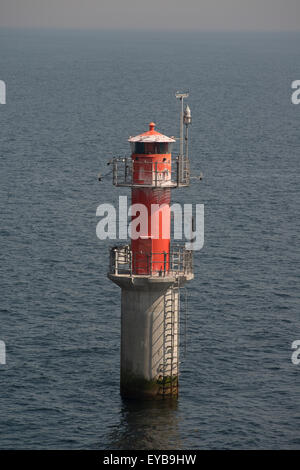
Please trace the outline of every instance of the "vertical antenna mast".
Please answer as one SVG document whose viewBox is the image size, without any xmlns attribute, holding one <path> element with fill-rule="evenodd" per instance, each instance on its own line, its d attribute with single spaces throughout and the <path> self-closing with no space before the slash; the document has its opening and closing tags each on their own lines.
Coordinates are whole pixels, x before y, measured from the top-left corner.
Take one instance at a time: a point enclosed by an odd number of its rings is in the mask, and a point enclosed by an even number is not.
<svg viewBox="0 0 300 470">
<path fill-rule="evenodd" d="M 188 159 L 188 127 L 192 120 L 191 115 L 191 111 L 188 105 L 187 105 L 184 112 L 183 121 L 186 127 L 185 132 L 185 158 Z"/>
<path fill-rule="evenodd" d="M 181 100 L 181 105 L 180 124 L 180 151 L 179 153 L 180 157 L 183 157 L 183 133 L 184 115 L 184 107 L 183 100 L 189 96 L 189 93 L 180 93 L 178 90 L 175 94 L 176 98 Z"/>
</svg>

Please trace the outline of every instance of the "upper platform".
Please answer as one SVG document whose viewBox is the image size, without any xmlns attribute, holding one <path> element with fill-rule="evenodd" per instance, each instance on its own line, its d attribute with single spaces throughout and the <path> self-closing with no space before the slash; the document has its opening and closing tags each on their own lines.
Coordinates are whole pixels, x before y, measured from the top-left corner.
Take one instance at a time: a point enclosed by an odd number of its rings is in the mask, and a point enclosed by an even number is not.
<svg viewBox="0 0 300 470">
<path fill-rule="evenodd" d="M 149 130 L 134 137 L 130 137 L 128 140 L 131 146 L 131 157 L 118 158 L 113 158 L 113 184 L 120 187 L 151 188 L 173 188 L 190 185 L 190 168 L 187 156 L 180 155 L 172 160 L 172 148 L 175 138 L 166 136 L 155 130 L 155 125 L 152 121 L 149 125 Z"/>
<path fill-rule="evenodd" d="M 190 182 L 190 167 L 189 160 L 185 157 L 177 156 L 174 162 L 167 169 L 164 163 L 148 161 L 150 162 L 145 164 L 145 161 L 134 160 L 130 157 L 117 157 L 113 159 L 113 184 L 118 187 L 145 188 L 172 188 L 189 186 Z"/>
</svg>

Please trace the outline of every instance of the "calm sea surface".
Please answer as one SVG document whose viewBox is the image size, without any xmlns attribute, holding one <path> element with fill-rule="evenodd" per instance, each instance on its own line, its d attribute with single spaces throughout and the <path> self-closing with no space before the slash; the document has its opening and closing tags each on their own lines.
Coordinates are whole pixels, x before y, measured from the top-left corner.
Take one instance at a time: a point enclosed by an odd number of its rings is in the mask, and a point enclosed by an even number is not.
<svg viewBox="0 0 300 470">
<path fill-rule="evenodd" d="M 300 448 L 300 367 L 291 363 L 291 342 L 300 339 L 299 271 L 299 203 L 300 106 L 291 105 L 291 82 L 300 78 L 300 34 L 197 34 L 62 32 L 16 32 L 0 30 L 0 78 L 7 83 L 7 104 L 0 107 L 0 203 L 1 207 L 0 252 L 1 291 L 0 339 L 6 341 L 7 366 L 0 365 L 0 448 L 187 449 L 204 448 Z M 114 155 L 129 154 L 128 137 L 146 130 L 150 121 L 156 121 L 158 130 L 168 135 L 178 135 L 179 105 L 174 96 L 177 89 L 189 89 L 192 114 L 190 153 L 194 175 L 204 172 L 201 184 L 194 179 L 190 188 L 173 191 L 173 201 L 205 203 L 205 247 L 195 254 L 195 278 L 187 287 L 189 303 L 187 355 L 181 366 L 180 396 L 177 404 L 125 402 L 119 395 L 120 290 L 106 278 L 109 241 L 100 241 L 96 236 L 96 208 L 101 202 L 117 203 L 119 195 L 129 194 L 128 190 L 114 189 L 108 177 L 101 184 L 97 180 L 98 171 L 107 171 L 106 162 Z"/>
</svg>

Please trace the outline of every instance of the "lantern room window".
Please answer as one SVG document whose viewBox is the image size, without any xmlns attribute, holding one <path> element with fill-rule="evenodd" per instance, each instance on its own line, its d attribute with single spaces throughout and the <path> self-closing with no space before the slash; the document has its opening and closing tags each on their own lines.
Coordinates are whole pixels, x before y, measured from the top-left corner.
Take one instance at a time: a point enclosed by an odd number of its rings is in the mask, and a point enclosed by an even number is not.
<svg viewBox="0 0 300 470">
<path fill-rule="evenodd" d="M 171 153 L 172 149 L 172 143 L 162 142 L 131 142 L 131 152 L 134 154 L 167 154 Z"/>
</svg>

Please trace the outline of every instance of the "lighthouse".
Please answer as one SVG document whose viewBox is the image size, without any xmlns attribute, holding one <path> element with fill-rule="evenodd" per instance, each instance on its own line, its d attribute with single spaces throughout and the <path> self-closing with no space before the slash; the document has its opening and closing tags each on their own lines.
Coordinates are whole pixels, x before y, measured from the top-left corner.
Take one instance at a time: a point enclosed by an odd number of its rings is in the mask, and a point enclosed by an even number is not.
<svg viewBox="0 0 300 470">
<path fill-rule="evenodd" d="M 171 244 L 171 189 L 189 186 L 190 178 L 187 138 L 191 116 L 189 106 L 183 111 L 183 100 L 187 94 L 177 94 L 182 104 L 180 120 L 180 153 L 176 157 L 172 157 L 172 149 L 175 139 L 157 131 L 155 123 L 151 122 L 147 131 L 128 139 L 131 147 L 131 157 L 113 158 L 113 184 L 118 187 L 131 187 L 131 203 L 136 209 L 135 214 L 131 214 L 131 226 L 140 229 L 131 234 L 131 244 L 111 247 L 108 277 L 121 288 L 121 343 L 120 366 L 120 389 L 122 397 L 129 398 L 163 399 L 178 397 L 179 361 L 179 329 L 180 289 L 185 283 L 193 278 L 193 252 L 182 245 Z M 143 228 L 133 225 L 143 210 L 144 218 Z M 183 149 L 183 127 L 184 123 L 186 128 L 185 139 L 185 155 Z"/>
</svg>

